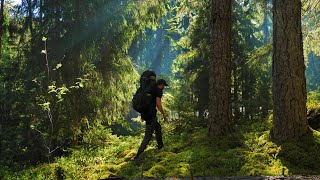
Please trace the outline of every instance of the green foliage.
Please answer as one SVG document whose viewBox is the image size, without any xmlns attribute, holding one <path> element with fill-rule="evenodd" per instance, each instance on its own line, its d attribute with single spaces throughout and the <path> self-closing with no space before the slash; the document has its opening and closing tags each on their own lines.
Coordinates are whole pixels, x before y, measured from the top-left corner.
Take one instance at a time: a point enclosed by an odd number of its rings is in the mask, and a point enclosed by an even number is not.
<svg viewBox="0 0 320 180">
<path fill-rule="evenodd" d="M 254 118 L 257 116 L 267 117 L 268 110 L 272 109 L 271 104 L 271 45 L 269 42 L 271 35 L 270 31 L 271 25 L 270 2 L 264 1 L 233 1 L 233 8 L 232 47 L 232 106 L 234 113 L 236 119 L 245 119 Z M 211 58 L 211 50 L 212 42 L 210 42 L 210 17 L 210 1 L 189 1 L 181 0 L 174 4 L 172 9 L 176 15 L 169 20 L 171 26 L 170 30 L 181 35 L 172 40 L 177 50 L 182 52 L 177 57 L 174 62 L 172 70 L 174 75 L 171 81 L 175 84 L 175 88 L 173 96 L 181 101 L 178 105 L 186 105 L 182 108 L 191 115 L 196 111 L 199 111 L 201 116 L 208 107 L 208 84 L 209 80 L 208 71 L 208 65 Z M 245 112 L 240 113 L 240 108 L 245 109 Z"/>
<path fill-rule="evenodd" d="M 320 29 L 318 25 L 319 23 L 319 13 L 320 7 L 319 2 L 315 0 L 310 0 L 312 1 L 304 2 L 302 5 L 302 19 L 304 39 L 304 47 L 305 57 L 308 61 L 308 56 L 310 52 L 314 52 L 316 55 L 320 56 L 320 50 L 318 44 L 320 40 L 319 37 Z"/>
<path fill-rule="evenodd" d="M 10 177 L 11 175 L 10 170 L 11 169 L 5 166 L 0 166 L 0 178 L 3 179 L 6 177 Z"/>
<path fill-rule="evenodd" d="M 144 177 L 162 178 L 171 177 L 190 177 L 190 167 L 195 176 L 266 176 L 281 175 L 283 167 L 285 169 L 285 173 L 290 175 L 297 174 L 318 174 L 320 170 L 317 165 L 320 161 L 319 157 L 320 139 L 320 135 L 318 131 L 313 131 L 298 140 L 290 141 L 283 144 L 279 145 L 272 141 L 269 136 L 270 131 L 270 121 L 260 119 L 251 125 L 239 125 L 235 133 L 225 137 L 209 138 L 207 134 L 207 129 L 200 128 L 194 129 L 193 133 L 172 131 L 166 127 L 164 130 L 164 139 L 165 147 L 161 151 L 156 150 L 156 145 L 154 141 L 150 144 L 145 152 L 141 156 L 140 161 L 131 161 L 135 154 L 143 136 L 136 136 L 118 137 L 111 134 L 109 129 L 93 128 L 92 132 L 88 133 L 85 141 L 87 145 L 78 147 L 73 149 L 69 149 L 71 156 L 58 158 L 50 165 L 41 165 L 37 167 L 28 169 L 15 174 L 11 173 L 8 169 L 4 168 L 1 175 L 6 179 L 30 177 L 47 178 L 53 178 L 57 176 L 57 171 L 62 172 L 63 177 L 70 179 L 89 179 L 106 178 L 110 176 L 123 176 L 127 178 L 137 178 L 141 177 L 141 167 L 143 172 Z"/>
<path fill-rule="evenodd" d="M 198 116 L 202 117 L 203 112 L 207 109 L 208 98 L 208 83 L 207 64 L 210 56 L 209 55 L 210 44 L 209 39 L 208 19 L 209 1 L 190 1 L 180 0 L 175 3 L 170 4 L 170 7 L 175 14 L 176 15 L 167 20 L 170 24 L 170 30 L 178 35 L 171 40 L 175 49 L 180 52 L 173 63 L 172 70 L 173 76 L 171 79 L 172 86 L 170 90 L 173 97 L 173 102 L 169 107 L 175 112 L 174 119 L 175 129 L 179 130 L 192 129 L 195 127 L 203 125 L 205 121 L 202 119 L 197 118 L 196 112 L 198 112 Z"/>
<path fill-rule="evenodd" d="M 310 91 L 312 92 L 308 92 L 307 104 L 307 108 L 308 110 L 319 107 L 320 99 L 320 92 L 316 91 Z"/>
<path fill-rule="evenodd" d="M 304 57 L 306 61 L 306 72 L 307 84 L 307 88 L 311 91 L 317 90 L 320 82 L 318 76 L 319 78 L 319 70 L 320 66 L 319 63 L 320 49 L 318 45 L 320 40 L 319 36 L 320 30 L 319 25 L 318 27 L 319 21 L 319 14 L 320 6 L 319 2 L 315 0 L 310 0 L 312 1 L 304 2 L 302 5 L 302 16 L 303 34 L 304 56 Z"/>
<path fill-rule="evenodd" d="M 6 179 L 56 179 L 58 175 L 57 174 L 58 169 L 60 169 L 60 175 L 68 179 L 96 179 L 104 176 L 108 176 L 116 173 L 119 169 L 119 165 L 130 158 L 134 155 L 131 151 L 138 148 L 138 139 L 130 137 L 118 137 L 111 134 L 111 131 L 102 127 L 95 127 L 85 135 L 84 140 L 85 146 L 77 147 L 73 149 L 69 149 L 68 151 L 73 153 L 68 157 L 57 158 L 55 163 L 41 165 L 34 168 L 27 169 L 18 173 L 14 174 L 10 171 L 4 169 L 2 175 Z"/>
<path fill-rule="evenodd" d="M 164 7 L 165 1 L 96 1 L 71 1 L 59 3 L 54 3 L 50 1 L 32 1 L 32 4 L 24 3 L 16 7 L 8 7 L 5 26 L 6 30 L 1 40 L 5 48 L 1 48 L 1 56 L 0 63 L 1 67 L 0 82 L 5 85 L 0 87 L 1 101 L 1 113 L 5 114 L 6 121 L 1 121 L 1 156 L 5 157 L 1 161 L 11 166 L 17 163 L 17 168 L 37 163 L 53 160 L 55 153 L 65 147 L 60 146 L 75 147 L 78 143 L 100 144 L 99 138 L 106 140 L 102 137 L 94 138 L 92 127 L 101 124 L 108 127 L 115 124 L 119 124 L 123 127 L 129 129 L 128 113 L 130 112 L 130 102 L 135 89 L 138 76 L 135 70 L 135 65 L 128 54 L 128 50 L 131 46 L 133 41 L 147 29 L 154 29 L 159 26 L 159 19 L 167 13 Z M 102 127 L 95 131 L 104 131 Z M 7 30 L 10 25 L 10 32 Z M 50 11 L 54 9 L 58 11 Z"/>
<path fill-rule="evenodd" d="M 232 81 L 233 79 L 232 97 L 235 116 L 235 133 L 228 136 L 210 139 L 207 135 L 206 122 L 202 115 L 208 105 L 208 64 L 211 58 L 210 25 L 210 1 L 186 0 L 168 1 L 164 0 L 124 1 L 113 0 L 107 1 L 94 0 L 86 1 L 77 0 L 58 3 L 49 0 L 24 3 L 16 7 L 6 6 L 0 52 L 0 154 L 0 179 L 97 179 L 117 175 L 133 178 L 140 177 L 142 168 L 144 176 L 157 178 L 174 177 L 188 177 L 192 168 L 195 176 L 272 175 L 280 175 L 283 167 L 291 174 L 318 174 L 320 134 L 315 131 L 298 140 L 288 142 L 280 146 L 270 140 L 271 116 L 267 117 L 271 104 L 271 31 L 271 10 L 269 1 L 233 1 Z M 158 152 L 154 141 L 142 156 L 143 163 L 130 161 L 134 156 L 141 140 L 143 129 L 136 129 L 137 136 L 118 136 L 114 135 L 118 127 L 132 131 L 130 102 L 137 87 L 140 72 L 146 68 L 152 68 L 168 74 L 158 76 L 170 80 L 170 87 L 164 95 L 165 111 L 170 112 L 171 122 L 163 125 L 165 148 Z M 308 109 L 318 107 L 320 98 L 318 90 L 318 61 L 319 49 L 317 45 L 319 31 L 318 4 L 311 0 L 309 4 L 303 4 L 306 12 L 303 16 L 305 53 L 308 57 L 307 81 L 310 91 L 308 95 Z M 168 76 L 171 65 L 173 76 Z M 240 112 L 240 108 L 245 108 L 246 113 Z"/>
<path fill-rule="evenodd" d="M 84 134 L 83 139 L 83 143 L 85 143 L 87 147 L 97 148 L 105 146 L 107 146 L 113 143 L 118 140 L 117 139 L 116 136 L 113 136 L 111 135 L 112 131 L 111 129 L 106 129 L 102 126 L 100 125 L 92 127 L 89 131 L 88 131 Z"/>
</svg>

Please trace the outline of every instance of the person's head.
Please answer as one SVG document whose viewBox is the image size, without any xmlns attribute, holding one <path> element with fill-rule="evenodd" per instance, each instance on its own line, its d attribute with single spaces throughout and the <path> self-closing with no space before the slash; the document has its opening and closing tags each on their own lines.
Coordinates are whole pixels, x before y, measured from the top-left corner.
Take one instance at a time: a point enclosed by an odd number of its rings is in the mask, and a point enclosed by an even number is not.
<svg viewBox="0 0 320 180">
<path fill-rule="evenodd" d="M 164 79 L 159 79 L 157 82 L 157 86 L 161 89 L 163 90 L 165 87 L 165 86 L 169 86 Z"/>
</svg>

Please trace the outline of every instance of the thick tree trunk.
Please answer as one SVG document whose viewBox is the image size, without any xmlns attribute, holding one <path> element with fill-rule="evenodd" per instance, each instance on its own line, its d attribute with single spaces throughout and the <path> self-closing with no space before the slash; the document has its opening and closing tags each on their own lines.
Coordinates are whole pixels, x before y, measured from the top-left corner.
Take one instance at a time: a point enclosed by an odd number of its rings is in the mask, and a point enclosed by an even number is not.
<svg viewBox="0 0 320 180">
<path fill-rule="evenodd" d="M 231 0 L 213 0 L 212 3 L 212 24 L 213 56 L 210 62 L 209 79 L 209 134 L 212 136 L 216 136 L 228 134 L 232 131 L 231 126 L 231 105 L 230 101 L 231 93 Z"/>
<path fill-rule="evenodd" d="M 302 135 L 308 131 L 306 103 L 306 90 L 305 67 L 304 63 L 302 39 L 301 24 L 301 0 L 273 0 L 273 21 L 274 25 L 273 38 L 273 68 L 272 77 L 273 85 L 272 89 L 273 95 L 273 110 L 274 114 L 273 121 L 273 129 L 272 133 L 274 138 L 280 141 L 284 141 L 292 138 L 296 138 Z"/>
</svg>

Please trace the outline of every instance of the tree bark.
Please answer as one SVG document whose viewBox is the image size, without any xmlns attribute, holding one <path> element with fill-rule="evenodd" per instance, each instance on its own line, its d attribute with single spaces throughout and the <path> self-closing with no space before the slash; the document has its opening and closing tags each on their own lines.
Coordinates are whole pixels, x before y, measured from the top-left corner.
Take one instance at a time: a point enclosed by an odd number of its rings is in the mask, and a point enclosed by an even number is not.
<svg viewBox="0 0 320 180">
<path fill-rule="evenodd" d="M 4 0 L 1 0 L 0 13 L 0 59 L 1 57 L 2 41 L 2 36 L 4 31 L 3 30 L 4 26 L 3 28 L 4 18 Z"/>
<path fill-rule="evenodd" d="M 281 142 L 293 138 L 299 137 L 308 131 L 306 103 L 306 88 L 305 69 L 303 53 L 303 47 L 301 27 L 301 0 L 273 0 L 273 21 L 274 25 L 273 38 L 273 62 L 272 69 L 273 67 L 272 77 L 273 85 L 272 89 L 273 97 L 273 111 L 274 115 L 273 120 L 273 127 L 272 134 L 275 139 Z"/>
<path fill-rule="evenodd" d="M 40 30 L 43 31 L 43 0 L 40 0 L 39 3 L 39 16 L 40 26 Z"/>
<path fill-rule="evenodd" d="M 211 136 L 216 136 L 225 135 L 232 132 L 231 125 L 231 105 L 230 101 L 231 93 L 231 0 L 212 0 L 212 36 L 213 44 L 212 48 L 213 55 L 209 65 L 210 65 L 209 76 L 209 134 Z"/>
<path fill-rule="evenodd" d="M 239 80 L 238 75 L 237 64 L 234 59 L 234 62 L 232 64 L 233 82 L 233 88 L 234 86 L 233 96 L 233 101 L 234 107 L 233 105 L 234 115 L 234 119 L 236 120 L 240 119 L 240 115 L 239 102 Z"/>
<path fill-rule="evenodd" d="M 33 26 L 32 22 L 33 20 L 32 4 L 32 1 L 30 0 L 27 1 L 28 7 L 28 20 L 30 32 L 31 33 L 31 37 L 34 37 Z"/>
</svg>

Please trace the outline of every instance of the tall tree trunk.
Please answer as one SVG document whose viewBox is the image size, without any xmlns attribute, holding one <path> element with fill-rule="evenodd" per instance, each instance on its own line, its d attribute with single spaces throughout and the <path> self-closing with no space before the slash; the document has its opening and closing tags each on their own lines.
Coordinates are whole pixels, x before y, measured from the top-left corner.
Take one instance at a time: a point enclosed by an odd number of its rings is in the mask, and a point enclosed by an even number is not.
<svg viewBox="0 0 320 180">
<path fill-rule="evenodd" d="M 4 30 L 3 31 L 4 27 L 3 29 L 4 17 L 4 0 L 1 0 L 0 13 L 0 59 L 1 57 L 2 41 L 2 37 Z"/>
<path fill-rule="evenodd" d="M 263 9 L 264 7 L 264 18 L 262 26 L 262 28 L 264 35 L 264 40 L 263 40 L 265 44 L 269 41 L 270 37 L 269 26 L 270 28 L 270 23 L 268 17 L 268 6 L 269 0 L 264 0 Z"/>
<path fill-rule="evenodd" d="M 79 37 L 80 39 L 80 35 L 83 30 L 80 23 L 81 23 L 81 4 L 81 0 L 74 0 L 73 5 L 75 8 L 74 16 L 75 20 L 75 25 L 79 30 L 79 32 L 74 34 L 73 37 L 72 42 L 73 40 L 73 46 L 71 54 L 72 59 L 72 75 L 73 79 L 69 79 L 71 80 L 70 85 L 72 81 L 80 76 L 81 58 L 80 60 L 81 52 L 81 45 L 78 39 Z M 78 90 L 74 92 L 73 92 L 71 96 L 71 100 L 73 107 L 74 110 L 72 114 L 72 125 L 74 134 L 73 139 L 72 145 L 74 145 L 74 146 L 78 144 L 78 137 L 77 130 L 81 129 L 81 121 L 82 111 L 80 108 L 81 100 L 84 98 L 78 98 L 81 97 L 81 89 Z"/>
<path fill-rule="evenodd" d="M 232 132 L 231 125 L 231 108 L 230 104 L 231 90 L 231 26 L 231 0 L 213 0 L 212 3 L 212 28 L 213 52 L 212 50 L 213 56 L 210 62 L 209 79 L 209 133 L 211 136 L 220 135 L 224 135 Z"/>
<path fill-rule="evenodd" d="M 250 106 L 249 103 L 251 99 L 250 94 L 250 88 L 249 82 L 250 84 L 249 78 L 250 74 L 249 67 L 245 64 L 244 63 L 241 67 L 242 78 L 241 91 L 242 95 L 242 99 L 243 109 L 242 114 L 244 118 L 244 119 L 249 120 L 249 119 L 250 109 L 249 111 Z"/>
<path fill-rule="evenodd" d="M 81 27 L 81 9 L 82 11 L 80 4 L 80 0 L 75 0 L 75 27 L 79 28 L 79 32 L 74 35 L 77 35 L 73 37 L 73 47 L 74 57 L 73 55 L 74 60 L 73 71 L 74 69 L 73 75 L 75 78 L 79 77 L 80 73 L 80 62 L 81 44 L 78 39 L 80 38 L 81 33 L 83 30 Z"/>
<path fill-rule="evenodd" d="M 33 18 L 32 5 L 32 1 L 30 0 L 27 1 L 28 5 L 28 19 L 29 27 L 31 35 L 31 37 L 35 37 L 32 35 L 34 34 L 33 30 L 33 26 L 32 22 Z"/>
<path fill-rule="evenodd" d="M 40 0 L 39 3 L 39 15 L 40 27 L 41 33 L 43 30 L 43 3 L 44 5 L 43 0 Z"/>
<path fill-rule="evenodd" d="M 280 141 L 284 141 L 292 138 L 296 138 L 302 135 L 308 131 L 306 103 L 306 90 L 305 67 L 304 63 L 302 39 L 301 24 L 301 0 L 273 0 L 273 21 L 274 25 L 273 36 L 273 68 L 272 77 L 273 85 L 272 89 L 273 97 L 273 110 L 274 114 L 273 121 L 273 129 L 272 133 L 274 138 Z"/>
<path fill-rule="evenodd" d="M 239 102 L 239 81 L 238 76 L 237 63 L 235 62 L 237 60 L 234 60 L 234 62 L 232 64 L 233 80 L 233 85 L 234 89 L 233 96 L 233 101 L 234 107 L 233 105 L 234 111 L 234 119 L 236 120 L 240 119 L 240 115 Z"/>
<path fill-rule="evenodd" d="M 36 77 L 38 73 L 40 68 L 38 62 L 38 56 L 37 58 L 38 53 L 37 51 L 41 52 L 40 51 L 38 46 L 37 48 L 36 40 L 36 37 L 34 36 L 33 21 L 33 13 L 32 0 L 27 0 L 27 5 L 28 15 L 26 18 L 26 22 L 25 27 L 26 31 L 29 27 L 30 35 L 31 35 L 30 38 L 31 45 L 30 54 L 31 58 L 30 59 L 30 64 L 31 68 L 29 69 L 31 77 L 27 77 L 30 78 L 34 78 Z"/>
</svg>

